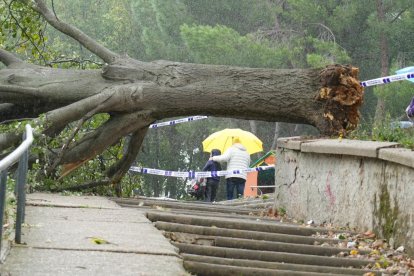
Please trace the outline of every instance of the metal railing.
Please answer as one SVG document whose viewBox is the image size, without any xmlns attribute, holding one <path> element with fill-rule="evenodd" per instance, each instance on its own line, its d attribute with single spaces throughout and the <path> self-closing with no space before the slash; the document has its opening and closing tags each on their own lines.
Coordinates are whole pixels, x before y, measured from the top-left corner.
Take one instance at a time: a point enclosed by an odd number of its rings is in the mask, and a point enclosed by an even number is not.
<svg viewBox="0 0 414 276">
<path fill-rule="evenodd" d="M 263 193 L 261 189 L 264 188 L 276 188 L 276 186 L 274 185 L 264 185 L 260 186 L 249 186 L 251 187 L 248 187 L 252 189 L 250 190 L 257 189 L 258 192 L 260 192 L 260 196 L 259 194 L 260 197 Z"/>
<path fill-rule="evenodd" d="M 7 187 L 7 179 L 8 169 L 17 162 L 18 162 L 15 191 L 17 199 L 17 208 L 15 230 L 15 242 L 19 244 L 21 241 L 21 228 L 24 221 L 25 205 L 25 188 L 28 166 L 28 156 L 29 148 L 33 141 L 33 134 L 31 126 L 27 124 L 25 133 L 23 135 L 23 141 L 15 150 L 0 161 L 0 173 L 1 171 L 0 183 L 0 254 L 2 248 L 3 224 Z"/>
</svg>

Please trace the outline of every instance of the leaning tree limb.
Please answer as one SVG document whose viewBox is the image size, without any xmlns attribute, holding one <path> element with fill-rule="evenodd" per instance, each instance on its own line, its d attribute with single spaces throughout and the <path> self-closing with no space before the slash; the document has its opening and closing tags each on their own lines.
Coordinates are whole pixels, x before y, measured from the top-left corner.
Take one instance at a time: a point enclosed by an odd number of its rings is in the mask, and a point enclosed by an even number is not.
<svg viewBox="0 0 414 276">
<path fill-rule="evenodd" d="M 134 162 L 142 144 L 146 133 L 148 129 L 147 127 L 143 128 L 144 129 L 139 129 L 133 133 L 131 137 L 127 146 L 126 151 L 123 157 L 118 162 L 111 166 L 108 170 L 108 175 L 114 182 L 118 182 L 122 178 L 125 173 L 129 171 L 131 164 Z"/>
<path fill-rule="evenodd" d="M 112 183 L 110 179 L 106 178 L 105 179 L 94 181 L 93 181 L 79 185 L 68 187 L 63 187 L 53 188 L 49 190 L 52 192 L 73 191 L 81 191 L 86 189 L 90 189 L 103 186 L 106 186 Z"/>
<path fill-rule="evenodd" d="M 61 32 L 73 38 L 80 43 L 86 48 L 109 64 L 119 55 L 104 47 L 95 40 L 91 38 L 75 27 L 63 22 L 59 20 L 56 16 L 51 10 L 47 8 L 46 4 L 41 0 L 34 0 L 35 4 L 33 8 L 43 16 L 49 24 Z"/>
<path fill-rule="evenodd" d="M 14 63 L 19 63 L 23 62 L 23 61 L 7 51 L 3 50 L 5 49 L 0 49 L 0 60 L 4 65 L 9 66 L 13 64 Z"/>
</svg>

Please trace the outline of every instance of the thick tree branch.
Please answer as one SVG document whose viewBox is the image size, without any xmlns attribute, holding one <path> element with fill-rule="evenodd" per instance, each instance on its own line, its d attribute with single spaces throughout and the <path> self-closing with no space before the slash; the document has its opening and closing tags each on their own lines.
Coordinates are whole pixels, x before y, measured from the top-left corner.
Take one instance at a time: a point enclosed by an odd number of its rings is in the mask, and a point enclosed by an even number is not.
<svg viewBox="0 0 414 276">
<path fill-rule="evenodd" d="M 13 85 L 0 85 L 0 91 L 2 91 L 2 93 L 12 93 L 17 94 L 21 96 L 37 97 L 39 94 L 40 90 L 36 88 L 24 87 Z"/>
<path fill-rule="evenodd" d="M 42 113 L 42 111 L 32 106 L 21 106 L 13 104 L 9 104 L 8 103 L 4 104 L 0 104 L 0 124 L 18 121 L 25 120 L 32 120 L 37 118 L 40 113 Z"/>
<path fill-rule="evenodd" d="M 135 160 L 144 139 L 146 133 L 149 127 L 145 127 L 134 132 L 130 138 L 126 149 L 122 158 L 111 167 L 107 172 L 107 176 L 111 178 L 111 182 L 114 186 L 115 190 L 117 196 L 122 196 L 122 192 L 121 181 L 124 176 L 128 171 L 131 166 Z"/>
<path fill-rule="evenodd" d="M 402 10 L 396 15 L 395 16 L 390 22 L 393 23 L 398 19 L 399 19 L 402 14 L 408 9 L 406 8 L 405 8 Z"/>
<path fill-rule="evenodd" d="M 16 144 L 21 141 L 22 134 L 12 133 L 0 133 L 0 152 Z"/>
<path fill-rule="evenodd" d="M 52 165 L 50 165 L 46 172 L 47 175 L 50 175 L 56 168 L 59 165 L 64 154 L 69 147 L 69 146 L 74 139 L 76 135 L 80 130 L 82 128 L 83 124 L 85 121 L 90 119 L 96 112 L 99 108 L 95 108 L 97 109 L 92 110 L 85 115 L 81 120 L 79 120 L 76 127 L 69 136 L 66 140 L 66 142 L 62 147 L 60 151 L 54 161 Z"/>
<path fill-rule="evenodd" d="M 48 23 L 61 32 L 71 37 L 77 41 L 90 51 L 95 54 L 109 64 L 113 62 L 119 55 L 111 51 L 75 27 L 63 22 L 58 19 L 55 15 L 46 5 L 42 0 L 34 0 L 36 4 L 33 8 L 38 12 L 45 18 Z"/>
<path fill-rule="evenodd" d="M 150 116 L 149 112 L 141 112 L 143 111 L 129 114 L 119 115 L 112 117 L 95 131 L 85 136 L 79 141 L 71 146 L 69 150 L 64 154 L 60 163 L 64 165 L 61 175 L 62 177 L 69 173 L 87 161 L 93 158 L 104 151 L 105 149 L 119 141 L 123 137 L 130 133 L 149 126 L 155 119 Z"/>
<path fill-rule="evenodd" d="M 12 10 L 11 6 L 13 2 L 14 1 L 10 1 L 9 8 L 9 13 L 10 15 L 13 19 L 15 23 L 18 27 L 24 36 L 25 36 L 32 46 L 38 53 L 40 57 L 44 62 L 46 64 L 47 62 L 42 52 L 43 52 L 38 46 L 36 42 L 34 42 L 32 37 L 31 36 L 27 34 L 26 30 L 27 29 L 22 26 L 21 26 L 20 22 L 13 13 Z M 39 29 L 39 34 L 43 33 L 40 30 Z M 40 36 L 44 39 L 43 35 Z M 44 40 L 43 41 L 44 43 Z"/>
<path fill-rule="evenodd" d="M 45 117 L 46 119 L 46 127 L 44 131 L 44 134 L 51 136 L 55 135 L 65 126 L 69 123 L 75 121 L 82 119 L 85 115 L 89 118 L 103 109 L 105 100 L 110 96 L 103 92 L 103 93 L 84 99 L 64 107 L 48 112 Z"/>
<path fill-rule="evenodd" d="M 0 48 L 0 60 L 4 65 L 8 66 L 14 63 L 24 63 L 23 61 L 12 54 L 5 50 Z"/>
<path fill-rule="evenodd" d="M 86 183 L 79 185 L 68 187 L 59 188 L 51 189 L 51 192 L 73 191 L 81 191 L 87 189 L 95 188 L 97 187 L 109 185 L 112 182 L 108 179 L 104 179 L 102 180 L 94 181 Z"/>
<path fill-rule="evenodd" d="M 146 133 L 149 127 L 145 127 L 134 132 L 131 137 L 129 141 L 128 146 L 123 157 L 116 163 L 109 168 L 107 174 L 111 179 L 112 183 L 118 183 L 127 172 L 135 160 L 138 154 Z"/>
</svg>

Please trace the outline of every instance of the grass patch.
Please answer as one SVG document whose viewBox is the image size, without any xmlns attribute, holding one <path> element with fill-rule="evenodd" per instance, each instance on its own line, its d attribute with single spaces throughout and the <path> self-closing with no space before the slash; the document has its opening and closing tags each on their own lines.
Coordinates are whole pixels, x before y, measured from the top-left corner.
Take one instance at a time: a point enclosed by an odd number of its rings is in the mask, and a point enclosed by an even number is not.
<svg viewBox="0 0 414 276">
<path fill-rule="evenodd" d="M 373 124 L 364 123 L 364 122 L 359 125 L 357 129 L 353 131 L 350 135 L 350 139 L 367 140 L 376 141 L 391 142 L 395 142 L 400 144 L 404 147 L 409 149 L 414 150 L 414 127 L 406 128 L 402 128 L 398 126 L 397 122 L 392 121 L 389 115 L 383 120 L 379 123 Z"/>
</svg>

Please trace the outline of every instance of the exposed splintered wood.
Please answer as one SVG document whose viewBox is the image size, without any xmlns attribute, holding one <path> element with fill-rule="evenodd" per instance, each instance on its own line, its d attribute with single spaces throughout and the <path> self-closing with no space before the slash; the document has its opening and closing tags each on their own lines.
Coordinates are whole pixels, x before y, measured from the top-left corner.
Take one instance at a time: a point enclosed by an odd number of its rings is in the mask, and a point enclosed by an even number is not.
<svg viewBox="0 0 414 276">
<path fill-rule="evenodd" d="M 331 65 L 321 71 L 321 86 L 317 99 L 324 102 L 324 116 L 328 124 L 326 132 L 337 132 L 343 135 L 348 131 L 355 129 L 359 122 L 360 116 L 359 109 L 363 102 L 363 88 L 360 84 L 358 77 L 359 69 L 351 66 Z"/>
</svg>

